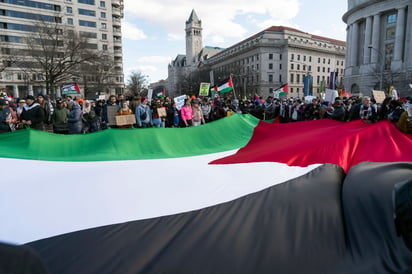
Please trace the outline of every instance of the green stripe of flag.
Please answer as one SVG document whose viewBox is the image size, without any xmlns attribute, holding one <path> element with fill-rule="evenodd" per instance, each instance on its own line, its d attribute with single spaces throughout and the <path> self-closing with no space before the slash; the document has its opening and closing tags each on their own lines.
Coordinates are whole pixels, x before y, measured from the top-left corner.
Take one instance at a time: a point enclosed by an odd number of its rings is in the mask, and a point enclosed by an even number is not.
<svg viewBox="0 0 412 274">
<path fill-rule="evenodd" d="M 20 130 L 13 132 L 0 134 L 0 157 L 7 158 L 30 159 L 53 161 L 98 161 L 151 159 L 185 157 L 226 151 L 243 147 L 250 139 L 259 120 L 250 115 L 242 115 L 238 114 L 197 127 L 181 128 L 119 129 L 110 129 L 94 133 L 79 135 L 61 135 L 35 130 Z"/>
</svg>

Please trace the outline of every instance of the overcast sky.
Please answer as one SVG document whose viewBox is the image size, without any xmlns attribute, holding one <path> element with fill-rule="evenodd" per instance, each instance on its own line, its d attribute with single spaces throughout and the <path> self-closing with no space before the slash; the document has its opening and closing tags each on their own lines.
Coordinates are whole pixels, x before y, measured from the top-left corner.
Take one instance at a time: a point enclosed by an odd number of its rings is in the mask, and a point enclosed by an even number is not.
<svg viewBox="0 0 412 274">
<path fill-rule="evenodd" d="M 226 48 L 247 38 L 271 26 L 286 26 L 296 28 L 302 31 L 344 41 L 346 37 L 346 26 L 342 20 L 342 16 L 347 10 L 347 0 L 341 0 L 236 0 L 194 0 L 190 1 L 184 0 L 124 0 L 124 6 L 125 15 L 122 22 L 124 70 L 126 83 L 131 71 L 138 71 L 148 76 L 149 82 L 155 82 L 167 78 L 167 66 L 179 54 L 185 54 L 185 24 L 193 8 L 202 22 L 203 34 L 203 46 L 209 46 Z"/>
</svg>

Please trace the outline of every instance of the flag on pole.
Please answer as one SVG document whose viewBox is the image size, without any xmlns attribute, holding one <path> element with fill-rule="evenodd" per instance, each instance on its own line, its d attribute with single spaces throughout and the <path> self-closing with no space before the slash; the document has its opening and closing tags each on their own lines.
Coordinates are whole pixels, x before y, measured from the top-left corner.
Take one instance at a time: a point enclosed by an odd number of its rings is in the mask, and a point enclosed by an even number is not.
<svg viewBox="0 0 412 274">
<path fill-rule="evenodd" d="M 62 88 L 62 95 L 75 94 L 80 94 L 81 92 L 78 83 L 74 83 L 76 84 L 72 84 L 64 85 Z"/>
<path fill-rule="evenodd" d="M 274 94 L 274 98 L 279 98 L 283 96 L 287 96 L 288 92 L 288 84 L 286 84 L 288 83 L 284 84 L 277 89 L 273 92 Z"/>
<path fill-rule="evenodd" d="M 165 97 L 165 92 L 163 89 L 162 91 L 157 93 L 157 97 L 161 98 L 164 97 Z"/>
<path fill-rule="evenodd" d="M 322 93 L 325 91 L 325 84 L 323 80 L 321 81 L 320 82 L 319 92 Z"/>
<path fill-rule="evenodd" d="M 332 71 L 334 72 L 330 72 L 329 87 L 329 89 L 335 89 L 337 85 L 338 72 Z"/>
<path fill-rule="evenodd" d="M 309 75 L 305 75 L 304 78 L 304 96 L 313 95 L 313 77 Z"/>
<path fill-rule="evenodd" d="M 221 93 L 226 93 L 232 91 L 234 88 L 232 80 L 232 77 L 229 77 L 227 81 L 220 85 L 215 87 L 215 90 Z"/>
</svg>

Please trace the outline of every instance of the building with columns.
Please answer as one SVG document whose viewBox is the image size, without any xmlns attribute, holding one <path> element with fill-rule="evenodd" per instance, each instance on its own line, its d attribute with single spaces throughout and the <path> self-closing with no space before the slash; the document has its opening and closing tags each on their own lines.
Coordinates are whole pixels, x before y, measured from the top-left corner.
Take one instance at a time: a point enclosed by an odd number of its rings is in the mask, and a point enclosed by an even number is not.
<svg viewBox="0 0 412 274">
<path fill-rule="evenodd" d="M 409 85 L 412 81 L 412 0 L 348 0 L 348 10 L 343 16 L 343 20 L 347 25 L 346 69 L 345 70 L 344 82 L 345 88 L 353 93 L 371 94 L 371 90 L 383 90 L 388 91 L 391 85 L 403 96 L 412 95 Z"/>
<path fill-rule="evenodd" d="M 110 73 L 105 73 L 105 78 L 110 78 L 110 88 L 96 91 L 97 81 L 96 75 L 84 75 L 68 81 L 73 82 L 78 82 L 83 93 L 86 92 L 88 86 L 93 99 L 98 95 L 122 93 L 124 88 L 121 19 L 123 15 L 123 0 L 32 0 L 28 1 L 0 0 L 0 89 L 5 90 L 15 97 L 22 97 L 27 94 L 36 95 L 40 93 L 46 94 L 46 87 L 44 82 L 45 76 L 42 71 L 34 72 L 31 68 L 29 72 L 26 68 L 6 60 L 10 60 L 9 56 L 16 52 L 24 52 L 26 48 L 24 39 L 37 31 L 35 26 L 42 21 L 56 24 L 58 29 L 66 29 L 77 33 L 81 36 L 88 38 L 87 49 L 102 52 L 104 56 L 108 58 L 110 66 Z M 58 86 L 51 96 L 59 96 L 60 89 Z M 104 86 L 104 83 L 99 85 Z"/>
<path fill-rule="evenodd" d="M 213 72 L 215 82 L 232 75 L 235 87 L 239 96 L 252 96 L 256 94 L 264 97 L 273 94 L 273 90 L 284 84 L 289 84 L 289 97 L 302 97 L 304 93 L 304 77 L 310 75 L 312 79 L 312 95 L 318 96 L 329 83 L 331 72 L 338 73 L 337 81 L 341 83 L 345 65 L 345 56 L 346 42 L 315 35 L 292 28 L 283 26 L 272 26 L 224 50 L 208 59 L 204 63 L 205 67 Z"/>
<path fill-rule="evenodd" d="M 180 54 L 169 64 L 167 83 L 152 83 L 149 87 L 162 89 L 165 85 L 169 95 L 191 92 L 195 93 L 198 91 L 182 91 L 178 86 L 184 76 L 196 71 L 207 71 L 208 78 L 201 81 L 216 84 L 232 75 L 237 95 L 246 96 L 251 96 L 255 94 L 266 96 L 273 94 L 273 90 L 288 82 L 291 97 L 302 97 L 304 93 L 304 78 L 308 75 L 312 77 L 312 94 L 316 96 L 323 88 L 328 87 L 331 72 L 336 72 L 337 80 L 340 84 L 344 73 L 346 42 L 311 34 L 295 29 L 283 26 L 273 26 L 258 33 L 225 49 L 217 47 L 202 47 L 202 28 L 201 23 L 194 9 L 186 23 L 186 55 Z"/>
</svg>

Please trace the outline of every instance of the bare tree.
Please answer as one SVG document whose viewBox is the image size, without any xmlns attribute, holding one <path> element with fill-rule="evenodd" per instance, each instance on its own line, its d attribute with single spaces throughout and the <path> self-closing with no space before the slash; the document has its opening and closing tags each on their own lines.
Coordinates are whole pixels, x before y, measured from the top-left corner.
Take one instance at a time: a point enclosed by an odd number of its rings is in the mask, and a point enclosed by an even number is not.
<svg viewBox="0 0 412 274">
<path fill-rule="evenodd" d="M 141 91 L 147 86 L 147 76 L 138 71 L 133 71 L 129 76 L 128 80 L 127 78 L 127 83 L 126 87 L 128 88 L 129 92 L 133 94 L 134 95 L 140 95 Z"/>
<path fill-rule="evenodd" d="M 103 55 L 100 59 L 94 60 L 91 62 L 86 62 L 80 66 L 79 73 L 75 74 L 79 81 L 79 82 L 84 85 L 85 98 L 92 99 L 96 97 L 96 95 L 106 94 L 110 93 L 110 90 L 116 87 L 114 68 L 115 66 L 112 56 L 108 55 Z"/>
<path fill-rule="evenodd" d="M 25 53 L 21 55 L 20 59 L 16 61 L 20 67 L 28 73 L 39 73 L 43 74 L 44 79 L 41 80 L 46 83 L 46 89 L 48 94 L 52 94 L 56 87 L 63 83 L 72 82 L 74 77 L 79 71 L 81 65 L 88 63 L 92 63 L 101 59 L 101 52 L 96 50 L 98 45 L 90 44 L 88 38 L 77 33 L 72 30 L 66 29 L 60 24 L 56 23 L 50 23 L 41 21 L 34 27 L 34 31 L 25 38 Z"/>
</svg>

